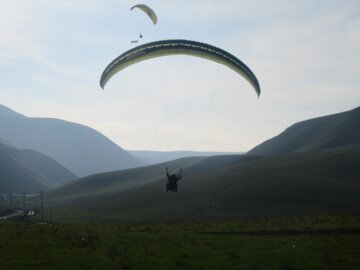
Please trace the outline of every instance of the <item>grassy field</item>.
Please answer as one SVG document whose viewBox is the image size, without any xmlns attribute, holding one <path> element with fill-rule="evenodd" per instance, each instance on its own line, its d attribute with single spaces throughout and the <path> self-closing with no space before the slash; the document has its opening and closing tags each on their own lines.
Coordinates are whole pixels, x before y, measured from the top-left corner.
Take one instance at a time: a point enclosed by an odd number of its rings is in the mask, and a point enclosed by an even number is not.
<svg viewBox="0 0 360 270">
<path fill-rule="evenodd" d="M 360 269 L 360 215 L 326 215 L 314 217 L 295 217 L 267 219 L 250 219 L 219 221 L 162 223 L 124 223 L 102 224 L 40 224 L 0 222 L 0 269 Z"/>
</svg>

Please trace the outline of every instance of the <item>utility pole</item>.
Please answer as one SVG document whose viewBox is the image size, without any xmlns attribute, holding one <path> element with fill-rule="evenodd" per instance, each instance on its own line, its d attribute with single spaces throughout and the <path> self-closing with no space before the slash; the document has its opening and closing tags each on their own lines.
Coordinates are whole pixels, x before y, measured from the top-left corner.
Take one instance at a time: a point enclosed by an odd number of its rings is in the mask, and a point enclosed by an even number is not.
<svg viewBox="0 0 360 270">
<path fill-rule="evenodd" d="M 9 204 L 11 210 L 12 208 L 12 193 L 11 191 L 9 198 L 9 203 L 10 205 Z"/>
<path fill-rule="evenodd" d="M 44 220 L 44 210 L 43 195 L 43 191 L 40 191 L 41 206 L 41 218 L 43 222 Z"/>
<path fill-rule="evenodd" d="M 26 195 L 24 191 L 23 196 L 23 208 L 25 211 L 25 197 Z"/>
</svg>

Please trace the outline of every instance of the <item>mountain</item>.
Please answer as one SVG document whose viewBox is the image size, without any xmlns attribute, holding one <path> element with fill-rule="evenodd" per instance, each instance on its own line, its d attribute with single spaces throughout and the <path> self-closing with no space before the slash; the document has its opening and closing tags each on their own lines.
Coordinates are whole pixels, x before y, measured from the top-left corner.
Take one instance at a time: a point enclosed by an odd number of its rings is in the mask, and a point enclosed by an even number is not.
<svg viewBox="0 0 360 270">
<path fill-rule="evenodd" d="M 128 152 L 143 162 L 144 165 L 149 165 L 166 162 L 172 160 L 178 159 L 186 157 L 199 157 L 223 155 L 229 155 L 244 154 L 240 152 L 214 152 L 192 151 L 145 151 L 131 150 L 127 150 Z"/>
<path fill-rule="evenodd" d="M 323 149 L 360 144 L 360 107 L 353 109 L 353 110 L 326 116 L 316 118 L 300 122 L 293 125 L 277 136 L 262 143 L 249 151 L 247 154 L 256 155 L 265 155 L 287 153 L 302 152 L 317 149 Z"/>
<path fill-rule="evenodd" d="M 156 220 L 179 220 L 250 217 L 261 216 L 304 215 L 355 210 L 360 208 L 360 146 L 345 147 L 261 157 L 249 156 L 226 156 L 186 158 L 166 163 L 171 168 L 183 167 L 183 178 L 179 183 L 178 193 L 165 192 L 166 180 L 164 174 L 164 164 L 90 176 L 60 187 L 49 192 L 47 196 L 57 208 L 59 219 L 77 221 Z"/>
<path fill-rule="evenodd" d="M 30 193 L 37 192 L 41 190 L 47 190 L 74 180 L 78 177 L 77 176 L 51 158 L 33 150 L 19 150 L 0 143 L 0 193 L 16 192 L 18 193 L 23 192 Z"/>
<path fill-rule="evenodd" d="M 232 218 L 256 216 L 303 215 L 355 210 L 360 209 L 360 127 L 360 107 L 350 111 L 303 121 L 292 126 L 278 136 L 263 143 L 245 155 L 234 155 L 203 157 L 190 157 L 150 166 L 89 176 L 52 190 L 48 195 L 58 209 L 60 219 L 97 221 L 134 220 L 170 220 L 216 218 Z M 166 178 L 164 174 L 165 165 L 174 170 L 183 167 L 183 178 L 179 183 L 179 193 L 165 193 Z"/>
<path fill-rule="evenodd" d="M 133 156 L 114 143 L 109 139 L 100 133 L 86 126 L 57 119 L 45 118 L 31 118 L 15 112 L 4 106 L 0 105 L 0 138 L 2 142 L 20 149 L 33 149 L 49 156 L 56 160 L 79 176 L 84 176 L 96 173 L 116 170 L 139 166 L 143 164 Z"/>
</svg>

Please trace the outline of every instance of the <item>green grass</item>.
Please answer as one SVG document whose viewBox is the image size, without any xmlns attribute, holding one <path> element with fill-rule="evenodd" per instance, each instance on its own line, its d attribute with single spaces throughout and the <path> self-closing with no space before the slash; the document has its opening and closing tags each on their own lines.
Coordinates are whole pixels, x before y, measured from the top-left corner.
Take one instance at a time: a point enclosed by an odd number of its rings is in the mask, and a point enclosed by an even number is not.
<svg viewBox="0 0 360 270">
<path fill-rule="evenodd" d="M 61 224 L 43 225 L 19 223 L 0 223 L 0 269 L 360 269 L 360 215 L 327 216 L 235 220 L 164 223 L 125 223 L 103 224 Z"/>
</svg>

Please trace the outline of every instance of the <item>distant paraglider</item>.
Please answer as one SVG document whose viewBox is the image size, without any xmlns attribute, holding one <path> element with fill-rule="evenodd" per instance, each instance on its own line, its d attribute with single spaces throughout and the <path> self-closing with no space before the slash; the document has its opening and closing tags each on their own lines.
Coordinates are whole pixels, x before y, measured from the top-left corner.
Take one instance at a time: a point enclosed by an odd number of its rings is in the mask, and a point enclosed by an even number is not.
<svg viewBox="0 0 360 270">
<path fill-rule="evenodd" d="M 134 6 L 129 10 L 132 10 L 136 8 L 140 9 L 141 10 L 146 14 L 147 14 L 155 26 L 156 23 L 157 25 L 157 16 L 153 10 L 148 6 L 143 4 L 139 4 Z"/>
<path fill-rule="evenodd" d="M 195 41 L 185 40 L 164 40 L 162 41 L 156 41 L 138 46 L 125 52 L 111 62 L 105 69 L 102 74 L 100 81 L 100 85 L 103 89 L 106 84 L 115 74 L 129 66 L 145 60 L 163 56 L 176 55 L 188 55 L 203 58 L 225 65 L 236 72 L 247 80 L 253 87 L 258 96 L 259 96 L 261 92 L 259 82 L 254 74 L 241 60 L 229 53 L 221 49 L 211 45 Z"/>
<path fill-rule="evenodd" d="M 131 12 L 133 9 L 137 8 L 144 12 L 150 18 L 154 25 L 157 24 L 157 16 L 153 10 L 148 6 L 143 4 L 139 4 L 134 6 L 130 8 Z M 140 32 L 139 37 L 141 40 L 143 37 L 143 36 Z M 131 41 L 131 43 L 136 43 L 139 41 L 137 40 L 135 41 Z"/>
</svg>

